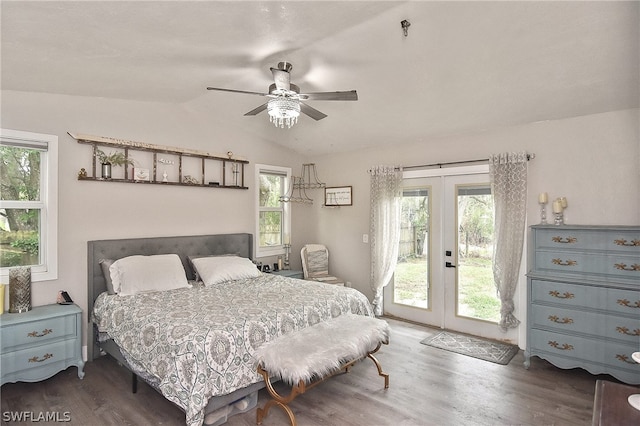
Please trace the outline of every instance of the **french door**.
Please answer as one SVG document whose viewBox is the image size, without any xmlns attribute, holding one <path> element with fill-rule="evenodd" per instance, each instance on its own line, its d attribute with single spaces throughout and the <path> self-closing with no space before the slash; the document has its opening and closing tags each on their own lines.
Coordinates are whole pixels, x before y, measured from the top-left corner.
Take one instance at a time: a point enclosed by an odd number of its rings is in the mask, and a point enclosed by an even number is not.
<svg viewBox="0 0 640 426">
<path fill-rule="evenodd" d="M 404 172 L 402 220 L 398 262 L 392 282 L 385 288 L 384 301 L 384 313 L 437 327 L 496 339 L 513 338 L 499 331 L 497 324 L 500 317 L 500 302 L 494 286 L 492 267 L 493 243 L 493 200 L 490 189 L 488 166 L 474 166 L 447 170 L 448 174 L 443 174 L 442 170 Z"/>
</svg>

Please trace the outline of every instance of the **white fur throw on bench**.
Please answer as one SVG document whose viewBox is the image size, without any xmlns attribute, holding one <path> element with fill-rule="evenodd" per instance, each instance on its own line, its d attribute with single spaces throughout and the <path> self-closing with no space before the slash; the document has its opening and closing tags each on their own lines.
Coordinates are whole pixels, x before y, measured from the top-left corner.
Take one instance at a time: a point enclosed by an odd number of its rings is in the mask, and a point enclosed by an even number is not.
<svg viewBox="0 0 640 426">
<path fill-rule="evenodd" d="M 273 377 L 281 379 L 291 385 L 296 384 L 301 380 L 308 383 L 317 378 L 321 378 L 340 370 L 344 363 L 363 358 L 373 351 L 382 343 L 388 343 L 390 329 L 386 321 L 371 317 L 352 314 L 344 314 L 338 317 L 314 325 L 304 329 L 283 335 L 259 347 L 256 353 L 256 358 L 259 364 Z"/>
</svg>

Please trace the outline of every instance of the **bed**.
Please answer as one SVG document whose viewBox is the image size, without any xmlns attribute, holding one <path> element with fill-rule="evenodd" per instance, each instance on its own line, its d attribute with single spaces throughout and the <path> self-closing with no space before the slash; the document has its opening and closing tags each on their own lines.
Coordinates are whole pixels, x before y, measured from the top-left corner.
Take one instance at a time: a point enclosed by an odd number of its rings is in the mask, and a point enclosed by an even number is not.
<svg viewBox="0 0 640 426">
<path fill-rule="evenodd" d="M 91 335 L 88 350 L 89 360 L 106 353 L 112 356 L 186 412 L 186 422 L 189 426 L 202 424 L 207 414 L 216 412 L 264 387 L 264 382 L 257 372 L 253 354 L 260 345 L 287 333 L 348 313 L 373 316 L 371 305 L 363 294 L 354 289 L 300 280 L 272 274 L 265 274 L 247 267 L 253 250 L 253 235 L 244 233 L 211 235 L 88 241 L 88 300 Z M 163 255 L 170 255 L 172 260 L 181 265 L 188 284 L 161 291 L 141 292 L 124 296 L 110 294 L 101 261 L 106 260 L 122 264 L 138 257 L 160 259 Z M 229 276 L 217 273 L 236 261 L 243 264 L 245 274 L 237 275 L 234 265 Z M 214 265 L 214 282 L 205 266 Z M 200 275 L 196 278 L 195 261 Z M 120 294 L 125 294 L 123 281 Z"/>
</svg>

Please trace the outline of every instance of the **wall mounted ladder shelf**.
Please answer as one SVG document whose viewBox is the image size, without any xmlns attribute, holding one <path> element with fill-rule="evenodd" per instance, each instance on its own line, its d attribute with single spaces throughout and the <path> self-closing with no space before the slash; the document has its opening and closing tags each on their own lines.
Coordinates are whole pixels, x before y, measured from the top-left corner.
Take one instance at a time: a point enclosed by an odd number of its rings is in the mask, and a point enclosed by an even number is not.
<svg viewBox="0 0 640 426">
<path fill-rule="evenodd" d="M 91 175 L 83 169 L 78 175 L 78 180 L 146 184 L 171 185 L 198 187 L 238 189 L 249 189 L 245 184 L 245 166 L 249 161 L 242 159 L 214 155 L 200 151 L 171 147 L 166 147 L 144 143 L 104 137 L 67 133 L 80 144 L 87 144 L 92 146 L 92 164 L 90 168 Z M 121 150 L 126 159 L 135 159 L 136 153 L 151 153 L 152 157 L 151 162 L 152 166 L 147 179 L 137 179 L 132 170 L 125 166 L 123 178 L 104 178 L 97 175 L 99 162 L 97 153 L 100 147 Z M 164 179 L 159 170 L 160 155 L 168 155 L 177 160 L 168 163 L 172 164 L 177 163 L 178 173 L 177 180 L 169 181 Z M 199 165 L 191 164 L 191 169 L 197 168 L 197 174 L 183 175 L 185 163 L 189 159 L 194 159 Z M 198 178 L 188 179 L 194 175 Z"/>
</svg>

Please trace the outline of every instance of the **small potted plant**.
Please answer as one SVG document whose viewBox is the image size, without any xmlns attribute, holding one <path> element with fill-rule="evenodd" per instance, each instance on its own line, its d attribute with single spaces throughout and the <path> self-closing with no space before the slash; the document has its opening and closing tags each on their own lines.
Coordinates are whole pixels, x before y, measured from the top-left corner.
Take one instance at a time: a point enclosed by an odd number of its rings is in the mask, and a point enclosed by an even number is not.
<svg viewBox="0 0 640 426">
<path fill-rule="evenodd" d="M 102 166 L 102 179 L 111 179 L 111 166 L 117 166 L 134 165 L 133 160 L 125 156 L 124 152 L 113 152 L 107 155 L 106 153 L 99 149 L 96 151 L 96 155 Z"/>
</svg>

